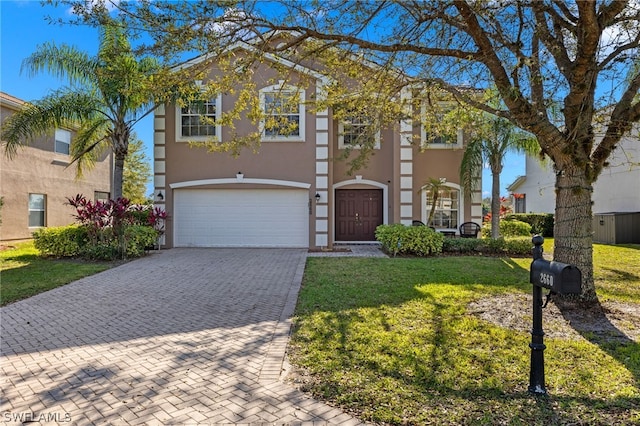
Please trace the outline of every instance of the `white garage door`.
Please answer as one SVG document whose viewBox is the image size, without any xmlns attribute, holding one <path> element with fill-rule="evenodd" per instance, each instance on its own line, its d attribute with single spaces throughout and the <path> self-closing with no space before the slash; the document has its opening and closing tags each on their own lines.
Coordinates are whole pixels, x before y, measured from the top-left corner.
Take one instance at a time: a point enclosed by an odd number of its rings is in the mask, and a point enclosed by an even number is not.
<svg viewBox="0 0 640 426">
<path fill-rule="evenodd" d="M 308 191 L 296 189 L 249 189 L 245 190 L 229 189 L 179 189 L 174 191 L 174 246 L 182 247 L 308 247 L 309 222 Z"/>
</svg>

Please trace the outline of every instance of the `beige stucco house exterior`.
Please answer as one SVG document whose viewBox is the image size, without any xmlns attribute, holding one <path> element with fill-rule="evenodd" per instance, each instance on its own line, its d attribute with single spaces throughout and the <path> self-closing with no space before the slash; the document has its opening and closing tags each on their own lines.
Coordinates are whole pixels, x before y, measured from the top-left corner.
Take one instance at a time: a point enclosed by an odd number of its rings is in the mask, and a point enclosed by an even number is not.
<svg viewBox="0 0 640 426">
<path fill-rule="evenodd" d="M 432 143 L 424 150 L 420 148 L 425 134 L 419 122 L 408 117 L 382 129 L 377 136 L 376 147 L 366 166 L 349 175 L 346 161 L 340 159 L 351 132 L 357 130 L 355 121 L 347 125 L 334 118 L 332 109 L 311 108 L 314 100 L 321 98 L 332 77 L 275 55 L 268 56 L 253 72 L 253 82 L 266 115 L 271 101 L 292 92 L 300 102 L 287 112 L 289 119 L 298 123 L 297 129 L 287 134 L 262 129 L 259 153 L 245 148 L 237 158 L 225 153 L 210 153 L 205 147 L 193 147 L 188 142 L 213 136 L 224 142 L 231 138 L 231 131 L 223 126 L 205 125 L 186 107 L 168 104 L 156 111 L 154 122 L 154 184 L 156 204 L 166 210 L 168 215 L 163 247 L 296 247 L 316 249 L 331 247 L 336 243 L 373 242 L 375 229 L 380 224 L 402 223 L 410 226 L 415 219 L 426 223 L 430 207 L 426 185 L 431 177 L 446 182 L 437 205 L 435 226 L 440 232 L 459 233 L 459 225 L 466 221 L 481 223 L 481 182 L 467 196 L 459 184 L 459 166 L 463 153 L 464 138 L 462 130 L 454 143 Z M 206 109 L 210 119 L 215 120 L 217 112 L 230 110 L 237 100 L 237 92 L 220 94 L 206 101 Z M 260 127 L 247 120 L 237 124 L 233 131 L 239 135 L 259 131 Z M 411 105 L 415 90 L 406 89 L 391 101 Z M 252 49 L 247 45 L 241 45 L 237 50 Z M 217 72 L 212 65 L 209 77 Z M 304 88 L 297 84 L 305 79 Z"/>
<path fill-rule="evenodd" d="M 74 222 L 74 209 L 65 203 L 68 198 L 80 193 L 90 199 L 109 199 L 112 176 L 112 155 L 107 155 L 98 162 L 92 170 L 85 171 L 84 178 L 77 180 L 74 166 L 70 164 L 69 147 L 74 133 L 67 129 L 52 129 L 51 133 L 38 138 L 28 145 L 18 149 L 17 155 L 11 159 L 6 156 L 3 151 L 0 155 L 0 195 L 4 201 L 0 213 L 0 241 L 31 239 L 33 231 L 39 228 L 68 225 Z M 1 122 L 23 106 L 25 102 L 4 92 L 0 92 Z"/>
</svg>

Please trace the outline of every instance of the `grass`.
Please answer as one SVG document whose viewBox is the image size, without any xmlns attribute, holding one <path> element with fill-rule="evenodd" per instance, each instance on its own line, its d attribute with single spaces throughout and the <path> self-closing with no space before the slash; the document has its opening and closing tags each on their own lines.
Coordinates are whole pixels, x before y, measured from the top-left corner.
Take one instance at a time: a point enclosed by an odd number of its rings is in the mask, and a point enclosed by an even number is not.
<svg viewBox="0 0 640 426">
<path fill-rule="evenodd" d="M 640 424 L 640 347 L 639 343 L 598 345 L 585 340 L 546 339 L 545 361 L 547 397 L 534 397 L 527 392 L 530 363 L 530 334 L 500 327 L 466 314 L 466 306 L 472 300 L 512 292 L 531 292 L 528 271 L 530 259 L 468 257 L 433 258 L 360 259 L 354 258 L 309 258 L 296 312 L 291 359 L 307 375 L 303 387 L 317 397 L 331 402 L 367 421 L 391 424 L 492 425 Z M 598 293 L 604 298 L 640 303 L 640 246 L 595 246 L 594 257 Z"/>
<path fill-rule="evenodd" d="M 0 251 L 0 307 L 8 304 L 69 283 L 76 280 L 105 270 L 114 265 L 106 262 L 88 262 L 72 260 L 61 260 L 44 258 L 40 257 L 32 242 L 18 243 L 14 248 Z"/>
<path fill-rule="evenodd" d="M 640 346 L 637 342 L 628 344 L 598 344 L 583 340 L 545 339 L 546 383 L 549 397 L 532 397 L 527 391 L 530 360 L 529 334 L 496 326 L 466 314 L 466 307 L 471 300 L 507 293 L 529 293 L 528 270 L 530 259 L 473 257 L 370 259 L 342 258 L 309 258 L 296 312 L 290 359 L 310 375 L 304 386 L 317 397 L 328 400 L 365 420 L 388 424 L 491 425 L 640 424 Z M 31 242 L 0 252 L 0 301 L 4 305 L 110 268 L 113 264 L 40 258 Z M 597 290 L 601 299 L 640 303 L 640 245 L 614 246 L 594 245 L 594 266 Z M 553 241 L 546 240 L 546 252 L 552 252 Z"/>
</svg>

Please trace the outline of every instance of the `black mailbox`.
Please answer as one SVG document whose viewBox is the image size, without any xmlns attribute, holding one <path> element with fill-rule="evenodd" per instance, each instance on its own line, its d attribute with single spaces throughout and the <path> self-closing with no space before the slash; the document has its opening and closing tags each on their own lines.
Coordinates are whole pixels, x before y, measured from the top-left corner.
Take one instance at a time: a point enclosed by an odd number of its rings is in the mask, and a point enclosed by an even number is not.
<svg viewBox="0 0 640 426">
<path fill-rule="evenodd" d="M 540 258 L 535 260 L 531 263 L 530 274 L 530 282 L 534 285 L 548 289 L 553 293 L 562 294 L 579 294 L 581 291 L 581 272 L 576 266 L 554 261 L 550 261 Z"/>
</svg>

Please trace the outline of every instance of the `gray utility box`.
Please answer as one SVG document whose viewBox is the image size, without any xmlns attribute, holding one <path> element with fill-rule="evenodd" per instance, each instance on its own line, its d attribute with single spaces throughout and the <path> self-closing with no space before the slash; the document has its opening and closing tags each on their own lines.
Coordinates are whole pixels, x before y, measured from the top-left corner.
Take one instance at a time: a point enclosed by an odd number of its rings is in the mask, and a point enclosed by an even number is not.
<svg viewBox="0 0 640 426">
<path fill-rule="evenodd" d="M 593 225 L 593 242 L 597 243 L 608 244 L 640 243 L 640 212 L 612 212 L 610 213 L 598 213 L 594 214 Z"/>
</svg>

